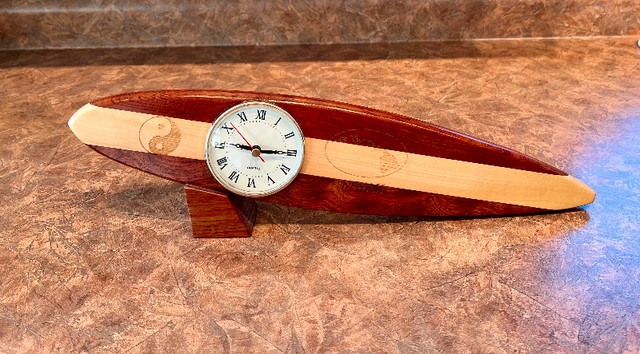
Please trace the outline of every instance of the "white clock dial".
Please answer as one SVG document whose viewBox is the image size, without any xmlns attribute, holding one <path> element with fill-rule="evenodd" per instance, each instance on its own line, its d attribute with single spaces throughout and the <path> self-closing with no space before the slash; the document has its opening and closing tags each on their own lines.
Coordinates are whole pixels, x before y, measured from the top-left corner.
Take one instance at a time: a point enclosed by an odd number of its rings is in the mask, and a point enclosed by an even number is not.
<svg viewBox="0 0 640 354">
<path fill-rule="evenodd" d="M 246 196 L 264 196 L 278 192 L 291 183 L 301 168 L 304 156 L 304 138 L 300 127 L 292 116 L 276 105 L 260 102 L 247 102 L 233 107 L 220 115 L 214 122 L 209 131 L 206 142 L 205 153 L 208 166 L 216 180 L 233 193 Z"/>
</svg>

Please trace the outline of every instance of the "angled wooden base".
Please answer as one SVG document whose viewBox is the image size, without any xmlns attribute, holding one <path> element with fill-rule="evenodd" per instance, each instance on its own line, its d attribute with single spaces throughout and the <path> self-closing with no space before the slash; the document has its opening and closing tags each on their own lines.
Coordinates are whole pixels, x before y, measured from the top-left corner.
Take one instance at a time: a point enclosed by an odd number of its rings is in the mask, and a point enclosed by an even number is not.
<svg viewBox="0 0 640 354">
<path fill-rule="evenodd" d="M 255 201 L 249 198 L 217 192 L 187 185 L 185 185 L 185 190 L 194 237 L 246 237 L 250 236 L 254 225 L 257 212 L 257 205 Z"/>
</svg>

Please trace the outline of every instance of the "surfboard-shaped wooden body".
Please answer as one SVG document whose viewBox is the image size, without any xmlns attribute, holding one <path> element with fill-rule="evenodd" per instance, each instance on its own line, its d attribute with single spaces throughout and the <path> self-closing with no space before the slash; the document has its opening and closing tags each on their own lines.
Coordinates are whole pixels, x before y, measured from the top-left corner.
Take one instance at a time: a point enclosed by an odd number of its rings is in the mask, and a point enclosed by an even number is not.
<svg viewBox="0 0 640 354">
<path fill-rule="evenodd" d="M 292 96 L 250 92 L 201 90 L 169 90 L 129 93 L 100 99 L 84 106 L 69 121 L 70 127 L 80 140 L 103 155 L 129 166 L 205 191 L 227 192 L 212 175 L 205 161 L 205 144 L 207 133 L 213 121 L 228 108 L 246 101 L 260 101 L 275 104 L 288 112 L 297 120 L 305 137 L 305 156 L 301 171 L 290 185 L 278 193 L 258 198 L 263 201 L 299 207 L 351 213 L 384 215 L 459 216 L 497 215 L 531 213 L 572 208 L 590 203 L 594 200 L 595 192 L 578 180 L 554 167 L 514 151 L 414 119 L 390 113 L 337 102 Z"/>
</svg>

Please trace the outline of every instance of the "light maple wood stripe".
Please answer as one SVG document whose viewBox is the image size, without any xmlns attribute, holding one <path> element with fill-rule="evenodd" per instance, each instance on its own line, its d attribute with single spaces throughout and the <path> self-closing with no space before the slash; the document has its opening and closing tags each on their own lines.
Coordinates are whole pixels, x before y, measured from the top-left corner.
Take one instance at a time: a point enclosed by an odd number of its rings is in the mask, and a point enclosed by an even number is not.
<svg viewBox="0 0 640 354">
<path fill-rule="evenodd" d="M 399 188 L 482 200 L 556 210 L 587 204 L 593 201 L 594 193 L 588 186 L 571 176 L 562 176 L 501 167 L 388 150 L 317 139 L 308 139 L 305 143 L 305 160 L 301 173 L 367 183 L 372 183 Z M 380 161 L 386 158 L 399 163 L 391 174 L 381 176 Z"/>
<path fill-rule="evenodd" d="M 91 104 L 86 104 L 73 115 L 69 121 L 70 128 L 79 139 L 86 144 L 144 152 L 149 152 L 149 146 L 143 146 L 142 137 L 154 134 L 143 134 L 154 127 L 144 128 L 146 123 L 155 118 L 166 118 L 177 125 L 180 135 L 175 149 L 164 155 L 205 160 L 204 148 L 207 134 L 211 124 L 183 119 L 164 117 L 157 115 L 99 107 Z M 167 133 L 159 130 L 158 135 Z"/>
<path fill-rule="evenodd" d="M 571 176 L 561 176 L 441 158 L 311 138 L 305 138 L 305 159 L 300 173 L 317 176 L 367 183 L 431 193 L 554 210 L 570 208 L 591 203 L 595 197 L 594 191 L 583 183 Z M 99 107 L 87 104 L 72 116 L 69 122 L 70 129 L 86 144 L 144 152 L 149 152 L 149 146 L 144 145 L 157 127 L 162 126 L 160 133 L 167 134 L 167 127 L 162 119 L 167 119 L 179 129 L 179 138 L 173 139 L 171 148 L 163 153 L 172 156 L 204 160 L 204 149 L 207 132 L 212 124 L 187 120 Z"/>
</svg>

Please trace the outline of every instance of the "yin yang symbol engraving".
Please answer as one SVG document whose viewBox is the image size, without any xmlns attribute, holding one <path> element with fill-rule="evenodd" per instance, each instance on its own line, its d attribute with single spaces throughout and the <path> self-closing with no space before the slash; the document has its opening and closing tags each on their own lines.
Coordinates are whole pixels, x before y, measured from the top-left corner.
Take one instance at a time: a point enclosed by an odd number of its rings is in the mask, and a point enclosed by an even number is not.
<svg viewBox="0 0 640 354">
<path fill-rule="evenodd" d="M 179 145 L 181 138 L 180 130 L 174 121 L 165 117 L 153 117 L 143 123 L 140 129 L 139 136 L 142 147 L 148 152 L 161 155 L 167 155 L 176 150 Z"/>
</svg>

